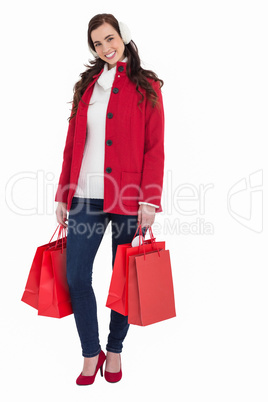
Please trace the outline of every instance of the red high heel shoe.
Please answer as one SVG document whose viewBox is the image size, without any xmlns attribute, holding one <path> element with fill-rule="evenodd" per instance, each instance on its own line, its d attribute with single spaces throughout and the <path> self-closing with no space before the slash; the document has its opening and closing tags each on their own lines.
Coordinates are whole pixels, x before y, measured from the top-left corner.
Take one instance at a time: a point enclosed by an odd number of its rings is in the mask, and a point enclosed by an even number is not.
<svg viewBox="0 0 268 402">
<path fill-rule="evenodd" d="M 94 383 L 96 375 L 99 369 L 100 369 L 100 373 L 103 378 L 103 365 L 106 359 L 106 357 L 102 349 L 99 355 L 97 364 L 96 369 L 94 375 L 90 376 L 83 376 L 81 371 L 81 373 L 77 379 L 76 382 L 77 385 L 90 385 Z"/>
<path fill-rule="evenodd" d="M 121 361 L 121 355 L 120 357 L 120 371 L 116 373 L 112 373 L 105 370 L 104 376 L 107 382 L 114 383 L 115 383 L 121 380 L 122 376 L 122 372 L 121 367 L 122 366 Z"/>
</svg>

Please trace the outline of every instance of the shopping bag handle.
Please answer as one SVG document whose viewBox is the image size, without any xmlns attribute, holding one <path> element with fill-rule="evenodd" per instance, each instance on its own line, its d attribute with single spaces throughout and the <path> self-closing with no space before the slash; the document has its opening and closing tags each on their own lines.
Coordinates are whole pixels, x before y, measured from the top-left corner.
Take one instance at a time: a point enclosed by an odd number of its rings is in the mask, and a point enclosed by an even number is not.
<svg viewBox="0 0 268 402">
<path fill-rule="evenodd" d="M 53 247 L 52 245 L 52 248 L 57 248 L 59 240 L 61 240 L 61 253 L 63 253 L 63 245 L 66 241 L 67 243 L 67 229 L 63 226 L 60 224 L 59 224 L 53 234 L 49 242 L 49 244 L 50 244 L 54 236 L 58 229 L 59 229 L 59 231 L 55 246 Z M 61 238 L 59 237 L 62 236 Z M 49 246 L 48 248 L 50 248 Z"/>
<path fill-rule="evenodd" d="M 149 231 L 151 239 L 151 240 L 155 240 L 155 236 L 154 238 L 152 231 L 151 226 L 149 226 Z M 139 233 L 141 228 L 142 230 L 141 225 L 138 225 L 138 226 L 132 240 L 133 241 L 136 236 L 138 229 L 139 231 Z M 151 241 L 149 240 L 144 240 L 145 244 L 146 244 Z M 141 232 L 141 236 L 144 237 L 142 231 Z M 138 234 L 140 235 L 140 233 Z"/>
<path fill-rule="evenodd" d="M 63 253 L 63 246 L 64 242 L 66 245 L 67 241 L 67 237 L 66 228 L 61 225 L 60 226 L 60 227 L 57 240 L 55 245 L 55 249 L 56 247 L 57 249 L 58 241 L 61 240 L 61 253 Z M 60 239 L 60 235 L 62 235 L 62 236 Z"/>
<path fill-rule="evenodd" d="M 152 229 L 150 225 L 149 228 L 150 239 L 146 240 L 143 240 L 142 245 L 141 242 L 141 237 L 144 238 L 142 231 L 142 229 L 141 225 L 138 225 L 138 227 L 133 238 L 134 239 L 138 230 L 139 230 L 139 253 L 140 251 L 140 247 L 143 246 L 144 259 L 146 258 L 145 255 L 145 249 L 144 245 L 147 244 L 151 244 L 152 246 L 152 248 L 157 249 L 158 253 L 159 257 L 160 255 L 160 253 L 155 241 L 156 238 L 154 236 L 152 232 Z"/>
</svg>

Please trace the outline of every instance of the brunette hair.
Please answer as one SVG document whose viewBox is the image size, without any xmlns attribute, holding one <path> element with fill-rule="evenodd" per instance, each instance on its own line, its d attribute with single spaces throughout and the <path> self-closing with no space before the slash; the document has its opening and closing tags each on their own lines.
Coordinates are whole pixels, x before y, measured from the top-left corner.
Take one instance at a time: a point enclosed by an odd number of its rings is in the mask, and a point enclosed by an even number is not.
<svg viewBox="0 0 268 402">
<path fill-rule="evenodd" d="M 132 40 L 126 46 L 125 44 L 124 56 L 127 57 L 127 65 L 126 72 L 128 77 L 136 86 L 136 90 L 140 93 L 141 97 L 140 104 L 144 99 L 144 95 L 140 92 L 139 88 L 145 89 L 146 97 L 152 102 L 153 108 L 157 103 L 158 98 L 157 94 L 150 83 L 150 81 L 158 81 L 161 89 L 164 83 L 153 71 L 144 69 L 141 67 L 141 63 L 136 44 Z M 87 70 L 80 74 L 81 79 L 74 85 L 73 90 L 74 91 L 73 100 L 68 103 L 73 103 L 72 110 L 72 115 L 68 118 L 69 122 L 76 114 L 79 102 L 88 85 L 92 80 L 94 75 L 98 74 L 104 66 L 105 62 L 99 58 L 95 58 L 95 60 L 90 60 L 88 65 L 84 64 Z M 94 50 L 94 45 L 91 36 L 91 32 L 106 22 L 112 26 L 118 33 L 121 37 L 118 21 L 112 14 L 104 14 L 96 14 L 89 22 L 88 27 L 88 44 L 90 48 Z"/>
</svg>

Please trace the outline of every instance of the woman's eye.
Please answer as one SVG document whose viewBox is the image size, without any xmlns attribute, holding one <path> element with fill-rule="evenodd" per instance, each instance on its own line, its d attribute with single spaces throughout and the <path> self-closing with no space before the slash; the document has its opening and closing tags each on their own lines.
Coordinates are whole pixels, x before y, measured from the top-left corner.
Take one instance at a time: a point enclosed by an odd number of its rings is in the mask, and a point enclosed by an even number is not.
<svg viewBox="0 0 268 402">
<path fill-rule="evenodd" d="M 114 38 L 108 38 L 108 41 L 110 41 Z"/>
</svg>

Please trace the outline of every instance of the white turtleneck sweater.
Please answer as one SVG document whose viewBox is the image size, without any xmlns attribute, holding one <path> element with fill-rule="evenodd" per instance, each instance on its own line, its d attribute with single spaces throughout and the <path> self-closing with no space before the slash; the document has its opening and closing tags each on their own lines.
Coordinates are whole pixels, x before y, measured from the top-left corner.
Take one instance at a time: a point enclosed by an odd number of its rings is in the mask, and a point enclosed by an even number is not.
<svg viewBox="0 0 268 402">
<path fill-rule="evenodd" d="M 87 113 L 87 133 L 83 158 L 79 175 L 78 184 L 74 196 L 84 198 L 91 198 L 104 199 L 104 175 L 103 168 L 104 164 L 105 140 L 105 129 L 106 115 L 108 104 L 115 75 L 116 67 L 108 70 L 108 64 L 105 63 L 103 72 L 94 85 L 93 91 Z M 147 204 L 159 208 L 157 205 L 140 201 L 139 204 Z M 128 61 L 126 57 L 123 61 L 124 62 Z"/>
</svg>

